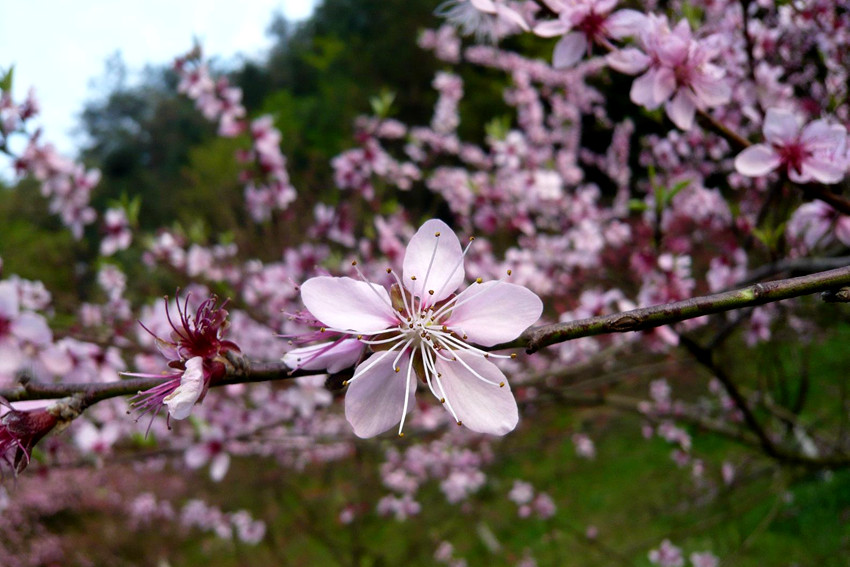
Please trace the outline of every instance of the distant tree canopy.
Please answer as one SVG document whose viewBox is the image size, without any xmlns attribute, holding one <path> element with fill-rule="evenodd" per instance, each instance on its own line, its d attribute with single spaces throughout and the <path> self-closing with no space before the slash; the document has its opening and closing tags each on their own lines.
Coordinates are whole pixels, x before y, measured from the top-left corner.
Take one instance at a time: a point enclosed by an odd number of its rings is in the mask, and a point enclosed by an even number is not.
<svg viewBox="0 0 850 567">
<path fill-rule="evenodd" d="M 98 86 L 103 95 L 88 102 L 81 116 L 81 129 L 90 141 L 80 155 L 87 166 L 100 168 L 103 177 L 93 193 L 92 205 L 101 212 L 113 204 L 141 200 L 138 227 L 143 231 L 178 224 L 193 241 L 235 240 L 245 253 L 263 258 L 277 257 L 281 244 L 302 237 L 315 201 L 338 202 L 342 195 L 335 189 L 330 159 L 354 143 L 352 136 L 355 117 L 371 112 L 369 99 L 386 91 L 396 93 L 392 116 L 410 124 L 428 124 L 437 95 L 430 84 L 441 63 L 417 45 L 416 38 L 422 29 L 439 25 L 433 0 L 324 0 L 308 20 L 292 23 L 277 14 L 267 29 L 275 41 L 265 61 L 214 62 L 214 74 L 228 73 L 231 83 L 241 88 L 249 115 L 271 114 L 283 136 L 282 148 L 294 186 L 299 189 L 299 198 L 285 214 L 285 221 L 261 227 L 247 221 L 236 150 L 250 146 L 244 136 L 231 139 L 216 136 L 215 127 L 194 108 L 193 103 L 177 92 L 178 78 L 170 66 L 144 68 L 141 81 L 130 82 L 119 51 L 107 60 Z M 0 194 L 0 216 L 20 220 L 21 202 L 26 202 L 27 219 L 33 220 L 19 236 L 30 244 L 18 255 L 15 249 L 0 249 L 7 271 L 28 275 L 28 259 L 41 254 L 35 249 L 55 240 L 56 224 L 43 207 L 33 206 L 42 200 L 30 184 L 24 183 Z M 466 93 L 462 104 L 463 120 L 459 133 L 472 138 L 483 139 L 485 120 L 509 113 L 501 97 L 501 87 L 507 79 L 479 69 L 462 70 Z M 99 224 L 88 226 L 85 240 L 63 239 L 61 248 L 81 262 L 96 258 Z M 402 198 L 419 200 L 431 198 L 429 192 L 414 192 Z M 74 282 L 80 294 L 86 283 Z M 69 274 L 55 274 L 64 282 Z"/>
<path fill-rule="evenodd" d="M 250 114 L 271 113 L 283 135 L 283 147 L 295 185 L 311 195 L 327 194 L 333 185 L 329 160 L 350 143 L 354 117 L 369 110 L 369 98 L 385 89 L 401 93 L 395 106 L 398 118 L 416 123 L 429 120 L 435 96 L 430 86 L 437 64 L 430 55 L 417 47 L 414 39 L 421 28 L 435 23 L 432 0 L 326 0 L 307 21 L 292 24 L 278 14 L 268 28 L 276 42 L 265 62 L 244 61 L 230 71 L 232 81 L 243 90 L 245 105 Z M 213 127 L 176 90 L 177 79 L 169 68 L 146 68 L 141 84 L 129 86 L 119 54 L 107 61 L 104 96 L 87 104 L 82 116 L 82 127 L 92 142 L 83 152 L 84 160 L 102 169 L 103 178 L 97 189 L 94 203 L 98 208 L 123 196 L 142 196 L 141 228 L 153 228 L 178 221 L 185 225 L 202 221 L 209 231 L 239 231 L 245 225 L 238 168 L 232 156 L 240 142 L 216 138 Z"/>
</svg>

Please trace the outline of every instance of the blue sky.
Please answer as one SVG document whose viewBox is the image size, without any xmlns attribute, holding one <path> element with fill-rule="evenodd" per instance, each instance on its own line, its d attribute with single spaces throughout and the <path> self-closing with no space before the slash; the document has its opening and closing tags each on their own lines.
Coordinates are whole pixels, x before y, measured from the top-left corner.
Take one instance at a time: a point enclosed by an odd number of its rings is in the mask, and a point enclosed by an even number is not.
<svg viewBox="0 0 850 567">
<path fill-rule="evenodd" d="M 318 0 L 247 0 L 223 2 L 219 0 L 123 0 L 11 0 L 3 3 L 0 25 L 0 68 L 15 67 L 14 96 L 20 101 L 31 86 L 35 87 L 43 111 L 38 121 L 43 127 L 43 140 L 52 142 L 65 154 L 74 155 L 81 139 L 71 134 L 85 101 L 96 94 L 91 86 L 92 80 L 103 76 L 105 59 L 120 50 L 131 75 L 148 64 L 165 64 L 191 49 L 194 37 L 200 41 L 207 55 L 227 59 L 239 56 L 254 58 L 262 54 L 272 44 L 265 31 L 274 13 L 281 12 L 291 20 L 307 18 Z"/>
</svg>

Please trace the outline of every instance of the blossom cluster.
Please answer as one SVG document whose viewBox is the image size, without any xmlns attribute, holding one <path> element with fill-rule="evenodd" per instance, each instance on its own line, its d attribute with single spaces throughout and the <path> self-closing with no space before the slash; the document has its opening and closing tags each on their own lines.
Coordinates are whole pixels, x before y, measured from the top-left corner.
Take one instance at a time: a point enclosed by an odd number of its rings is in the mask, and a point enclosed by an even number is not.
<svg viewBox="0 0 850 567">
<path fill-rule="evenodd" d="M 203 58 L 200 48 L 196 47 L 187 54 L 176 59 L 174 68 L 181 80 L 177 90 L 196 102 L 196 106 L 208 120 L 218 123 L 218 134 L 224 137 L 235 137 L 246 131 L 250 134 L 252 145 L 250 150 L 240 150 L 236 155 L 246 166 L 240 175 L 240 181 L 245 184 L 245 194 L 246 206 L 252 218 L 257 222 L 267 221 L 275 210 L 284 211 L 296 197 L 296 192 L 290 181 L 286 168 L 286 159 L 280 149 L 281 133 L 274 125 L 273 116 L 264 115 L 248 121 L 246 108 L 241 104 L 242 92 L 240 88 L 230 85 L 226 77 L 212 78 L 208 64 Z"/>
</svg>

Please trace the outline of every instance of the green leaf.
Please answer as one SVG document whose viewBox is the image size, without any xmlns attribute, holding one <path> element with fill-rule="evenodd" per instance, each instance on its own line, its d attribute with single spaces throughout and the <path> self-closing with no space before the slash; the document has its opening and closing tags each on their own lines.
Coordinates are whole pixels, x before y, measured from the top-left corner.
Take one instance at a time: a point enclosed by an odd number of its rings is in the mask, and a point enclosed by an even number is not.
<svg viewBox="0 0 850 567">
<path fill-rule="evenodd" d="M 383 119 L 391 115 L 392 110 L 392 106 L 395 100 L 396 94 L 395 92 L 388 89 L 382 89 L 380 94 L 369 98 L 369 100 L 373 113 L 378 117 Z"/>
<path fill-rule="evenodd" d="M 495 117 L 485 125 L 485 132 L 490 139 L 497 140 L 504 140 L 509 132 L 511 125 L 511 117 L 507 115 L 504 115 L 499 117 Z"/>
<path fill-rule="evenodd" d="M 672 188 L 664 192 L 663 200 L 665 207 L 669 205 L 672 201 L 672 200 L 681 190 L 690 185 L 691 181 L 690 179 L 679 182 Z"/>
<path fill-rule="evenodd" d="M 2 73 L 2 78 L 0 78 L 0 91 L 5 92 L 11 92 L 13 81 L 14 65 L 6 71 Z"/>
</svg>

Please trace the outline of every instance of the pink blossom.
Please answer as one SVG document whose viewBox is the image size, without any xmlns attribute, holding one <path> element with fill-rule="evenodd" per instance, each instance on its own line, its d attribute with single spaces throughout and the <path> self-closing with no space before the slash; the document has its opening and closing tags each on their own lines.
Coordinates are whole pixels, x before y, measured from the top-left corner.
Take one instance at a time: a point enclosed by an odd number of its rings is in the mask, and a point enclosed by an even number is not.
<svg viewBox="0 0 850 567">
<path fill-rule="evenodd" d="M 718 567 L 719 563 L 719 559 L 715 555 L 707 551 L 705 552 L 694 552 L 689 557 L 693 567 Z"/>
<path fill-rule="evenodd" d="M 609 46 L 609 39 L 618 39 L 635 34 L 646 16 L 634 10 L 620 10 L 611 14 L 618 0 L 544 0 L 549 8 L 558 14 L 558 19 L 537 24 L 533 29 L 534 33 L 542 37 L 562 36 L 555 47 L 553 57 L 553 66 L 557 68 L 570 67 L 579 61 L 591 48 L 593 44 Z"/>
<path fill-rule="evenodd" d="M 555 503 L 549 495 L 542 492 L 538 494 L 533 503 L 533 507 L 539 518 L 544 519 L 548 519 L 554 516 L 557 510 Z"/>
<path fill-rule="evenodd" d="M 628 48 L 609 54 L 606 59 L 611 67 L 626 74 L 644 73 L 633 82 L 630 93 L 631 101 L 652 110 L 664 104 L 667 116 L 682 130 L 689 130 L 692 125 L 696 111 L 725 104 L 731 99 L 731 88 L 724 79 L 726 71 L 710 62 L 719 54 L 710 39 L 699 41 L 693 38 L 688 20 L 681 20 L 671 31 L 666 17 L 652 14 L 646 18 L 638 36 L 638 42 L 644 51 L 634 48 Z"/>
<path fill-rule="evenodd" d="M 846 128 L 839 124 L 829 124 L 826 120 L 820 119 L 809 123 L 802 127 L 798 116 L 787 110 L 778 108 L 769 108 L 762 128 L 766 143 L 755 144 L 741 152 L 735 159 L 735 168 L 740 174 L 752 177 L 762 176 L 780 167 L 786 171 L 789 179 L 796 183 L 806 183 L 814 181 L 826 184 L 838 183 L 846 175 L 848 164 L 846 152 Z"/>
<path fill-rule="evenodd" d="M 117 251 L 128 248 L 132 239 L 132 235 L 128 218 L 124 209 L 118 208 L 109 208 L 104 215 L 104 228 L 106 235 L 101 242 L 100 249 L 100 254 L 104 256 L 108 256 L 113 254 Z"/>
<path fill-rule="evenodd" d="M 684 567 L 684 558 L 682 554 L 682 550 L 674 545 L 668 539 L 664 539 L 659 548 L 651 550 L 648 554 L 650 562 L 661 567 Z"/>
<path fill-rule="evenodd" d="M 213 429 L 203 429 L 201 436 L 201 441 L 187 449 L 184 455 L 184 459 L 187 466 L 192 469 L 197 469 L 209 463 L 209 470 L 210 478 L 215 482 L 220 482 L 226 474 L 230 465 L 230 455 L 225 449 L 225 440 L 222 433 L 217 427 Z"/>
<path fill-rule="evenodd" d="M 408 245 L 403 263 L 403 281 L 390 269 L 386 270 L 397 280 L 389 292 L 382 286 L 345 277 L 315 277 L 301 286 L 301 296 L 310 314 L 323 325 L 322 332 L 356 340 L 372 349 L 374 354 L 358 365 L 348 385 L 345 401 L 346 416 L 356 435 L 366 438 L 380 434 L 398 423 L 401 436 L 406 414 L 413 408 L 417 376 L 445 406 L 457 423 L 478 432 L 503 435 L 515 428 L 518 420 L 517 406 L 503 372 L 487 358 L 507 356 L 489 354 L 466 341 L 486 347 L 512 340 L 538 319 L 542 311 L 542 302 L 535 294 L 522 287 L 502 281 L 473 284 L 458 294 L 453 293 L 464 280 L 463 253 L 460 243 L 449 227 L 441 220 L 429 220 L 419 229 Z M 288 353 L 289 359 L 300 358 L 299 367 L 312 363 L 317 352 L 301 348 Z M 351 353 L 323 350 L 328 366 Z M 343 342 L 337 341 L 332 348 L 340 349 Z"/>
<path fill-rule="evenodd" d="M 580 433 L 576 433 L 572 435 L 572 441 L 575 446 L 576 454 L 580 457 L 593 460 L 596 455 L 596 450 L 594 442 L 586 434 Z"/>
<path fill-rule="evenodd" d="M 506 6 L 503 0 L 446 0 L 434 10 L 436 15 L 443 17 L 451 24 L 458 28 L 463 35 L 475 35 L 479 41 L 486 40 L 494 41 L 516 29 L 529 30 L 528 25 L 523 17 L 516 11 Z"/>
<path fill-rule="evenodd" d="M 532 499 L 534 494 L 534 490 L 531 484 L 520 480 L 515 480 L 511 489 L 508 495 L 509 499 L 519 505 L 528 504 Z"/>
</svg>

